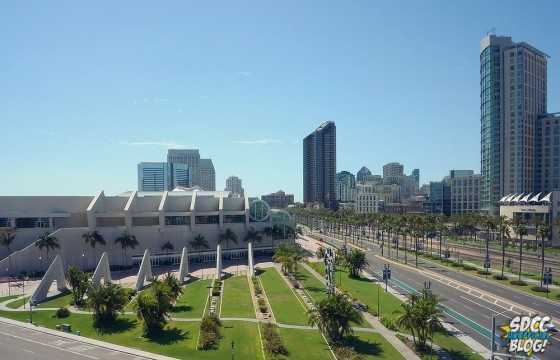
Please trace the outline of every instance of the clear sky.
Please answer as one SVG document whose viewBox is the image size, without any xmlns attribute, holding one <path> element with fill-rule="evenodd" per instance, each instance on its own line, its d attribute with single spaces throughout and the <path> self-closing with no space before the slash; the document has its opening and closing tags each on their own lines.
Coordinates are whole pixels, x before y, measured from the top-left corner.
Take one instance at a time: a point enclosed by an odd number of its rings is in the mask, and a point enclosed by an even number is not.
<svg viewBox="0 0 560 360">
<path fill-rule="evenodd" d="M 380 174 L 383 163 L 401 161 L 407 173 L 415 167 L 421 168 L 421 183 L 442 178 L 451 169 L 480 169 L 479 42 L 488 30 L 527 42 L 549 54 L 549 111 L 560 111 L 560 2 L 556 1 L 238 1 L 97 1 L 93 2 L 19 1 L 2 1 L 0 5 L 0 195 L 89 195 L 103 189 L 109 194 L 137 188 L 136 164 L 141 161 L 165 161 L 167 147 L 200 148 L 201 156 L 212 158 L 216 169 L 218 189 L 223 188 L 226 176 L 238 175 L 251 196 L 283 189 L 302 197 L 302 138 L 327 119 L 337 124 L 337 169 L 355 172 L 363 165 Z"/>
</svg>

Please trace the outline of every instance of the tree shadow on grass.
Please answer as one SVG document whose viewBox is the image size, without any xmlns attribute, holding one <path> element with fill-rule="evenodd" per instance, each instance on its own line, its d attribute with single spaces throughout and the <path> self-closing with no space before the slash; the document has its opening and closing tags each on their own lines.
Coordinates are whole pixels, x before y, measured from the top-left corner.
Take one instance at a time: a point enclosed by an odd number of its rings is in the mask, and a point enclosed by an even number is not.
<svg viewBox="0 0 560 360">
<path fill-rule="evenodd" d="M 345 345 L 352 347 L 357 352 L 360 354 L 365 355 L 377 356 L 382 355 L 383 351 L 379 344 L 377 343 L 362 340 L 356 336 L 350 336 L 345 340 Z"/>
<path fill-rule="evenodd" d="M 179 329 L 175 327 L 167 328 L 160 331 L 155 332 L 145 337 L 148 338 L 147 339 L 160 345 L 168 345 L 182 341 L 190 338 L 190 332 L 188 331 Z"/>
<path fill-rule="evenodd" d="M 108 335 L 120 333 L 128 331 L 133 328 L 138 324 L 137 320 L 129 318 L 120 317 L 112 321 L 94 321 L 94 327 L 99 334 L 104 335 Z"/>
<path fill-rule="evenodd" d="M 174 306 L 171 311 L 172 313 L 185 312 L 189 312 L 193 310 L 193 307 L 189 305 L 177 305 L 179 306 Z"/>
<path fill-rule="evenodd" d="M 472 358 L 471 356 L 463 351 L 452 350 L 448 349 L 444 349 L 444 351 L 448 354 L 451 359 L 456 360 L 471 360 Z"/>
</svg>

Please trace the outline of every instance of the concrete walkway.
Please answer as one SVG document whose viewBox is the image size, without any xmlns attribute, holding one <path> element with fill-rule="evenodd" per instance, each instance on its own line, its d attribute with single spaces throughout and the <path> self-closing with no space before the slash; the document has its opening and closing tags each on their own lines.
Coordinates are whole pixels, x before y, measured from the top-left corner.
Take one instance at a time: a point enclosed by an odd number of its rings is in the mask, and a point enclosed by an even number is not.
<svg viewBox="0 0 560 360">
<path fill-rule="evenodd" d="M 417 360 L 421 359 L 409 347 L 396 337 L 396 332 L 392 331 L 388 329 L 375 317 L 367 312 L 361 311 L 364 318 L 373 328 L 378 330 L 377 332 L 381 334 L 401 355 L 408 360 L 414 359 Z M 325 279 L 311 267 L 304 263 L 303 264 L 304 268 L 316 277 L 321 283 L 326 284 Z"/>
</svg>

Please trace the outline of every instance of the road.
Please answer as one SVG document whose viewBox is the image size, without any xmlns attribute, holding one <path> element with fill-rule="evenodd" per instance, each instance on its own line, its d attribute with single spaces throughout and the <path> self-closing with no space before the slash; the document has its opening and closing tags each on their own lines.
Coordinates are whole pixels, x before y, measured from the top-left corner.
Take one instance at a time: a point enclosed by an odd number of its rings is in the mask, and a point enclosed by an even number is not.
<svg viewBox="0 0 560 360">
<path fill-rule="evenodd" d="M 452 271 L 446 268 L 419 259 L 419 269 L 414 268 L 414 257 L 408 256 L 409 267 L 399 263 L 391 262 L 392 274 L 391 286 L 404 294 L 423 288 L 425 282 L 430 282 L 431 291 L 439 296 L 446 309 L 445 320 L 472 337 L 485 347 L 490 348 L 492 315 L 497 316 L 497 325 L 502 325 L 518 313 L 510 312 L 510 307 L 499 302 L 490 301 L 478 292 L 468 293 L 460 290 L 455 286 L 437 280 L 424 270 L 430 270 L 441 278 L 452 279 L 462 282 L 470 287 L 482 290 L 527 307 L 535 309 L 540 313 L 560 318 L 560 306 L 516 291 L 512 289 L 500 287 L 473 277 Z M 368 250 L 366 254 L 369 263 L 368 272 L 378 275 L 385 264 L 388 263 L 387 259 L 380 256 L 379 246 L 369 242 L 363 242 L 362 246 Z M 560 359 L 560 341 L 558 334 L 551 341 L 549 346 L 544 354 L 538 355 L 538 359 Z M 341 246 L 344 242 L 323 234 L 317 234 L 322 238 L 337 246 Z M 393 250 L 391 255 L 395 255 Z"/>
<path fill-rule="evenodd" d="M 0 358 L 12 360 L 98 360 L 106 359 L 119 360 L 142 360 L 147 358 L 139 357 L 81 342 L 68 339 L 15 325 L 8 324 L 0 321 Z"/>
</svg>

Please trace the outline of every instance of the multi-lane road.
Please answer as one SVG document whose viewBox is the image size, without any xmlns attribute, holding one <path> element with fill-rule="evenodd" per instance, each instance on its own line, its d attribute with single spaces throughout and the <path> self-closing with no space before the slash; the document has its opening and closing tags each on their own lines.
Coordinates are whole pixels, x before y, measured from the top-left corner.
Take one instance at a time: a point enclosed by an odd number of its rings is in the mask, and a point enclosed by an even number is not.
<svg viewBox="0 0 560 360">
<path fill-rule="evenodd" d="M 64 338 L 54 335 L 1 321 L 0 322 L 0 359 L 13 360 L 102 360 L 109 359 L 118 360 L 148 360 L 148 358 L 141 357 L 75 340 Z"/>
<path fill-rule="evenodd" d="M 428 281 L 432 292 L 438 295 L 445 310 L 445 320 L 470 336 L 484 346 L 490 348 L 492 321 L 492 316 L 495 316 L 497 325 L 502 325 L 514 316 L 524 312 L 523 309 L 532 309 L 536 313 L 560 319 L 560 305 L 502 286 L 498 286 L 480 279 L 445 268 L 434 263 L 419 259 L 418 268 L 414 268 L 414 258 L 409 255 L 409 265 L 399 262 L 380 256 L 379 247 L 372 242 L 360 242 L 362 248 L 368 249 L 366 253 L 369 264 L 368 271 L 377 276 L 385 264 L 390 264 L 392 271 L 391 286 L 404 294 L 423 288 Z M 557 333 L 544 353 L 537 355 L 538 359 L 560 359 L 560 340 Z M 324 240 L 338 247 L 344 245 L 341 240 L 322 234 L 317 235 Z"/>
</svg>

